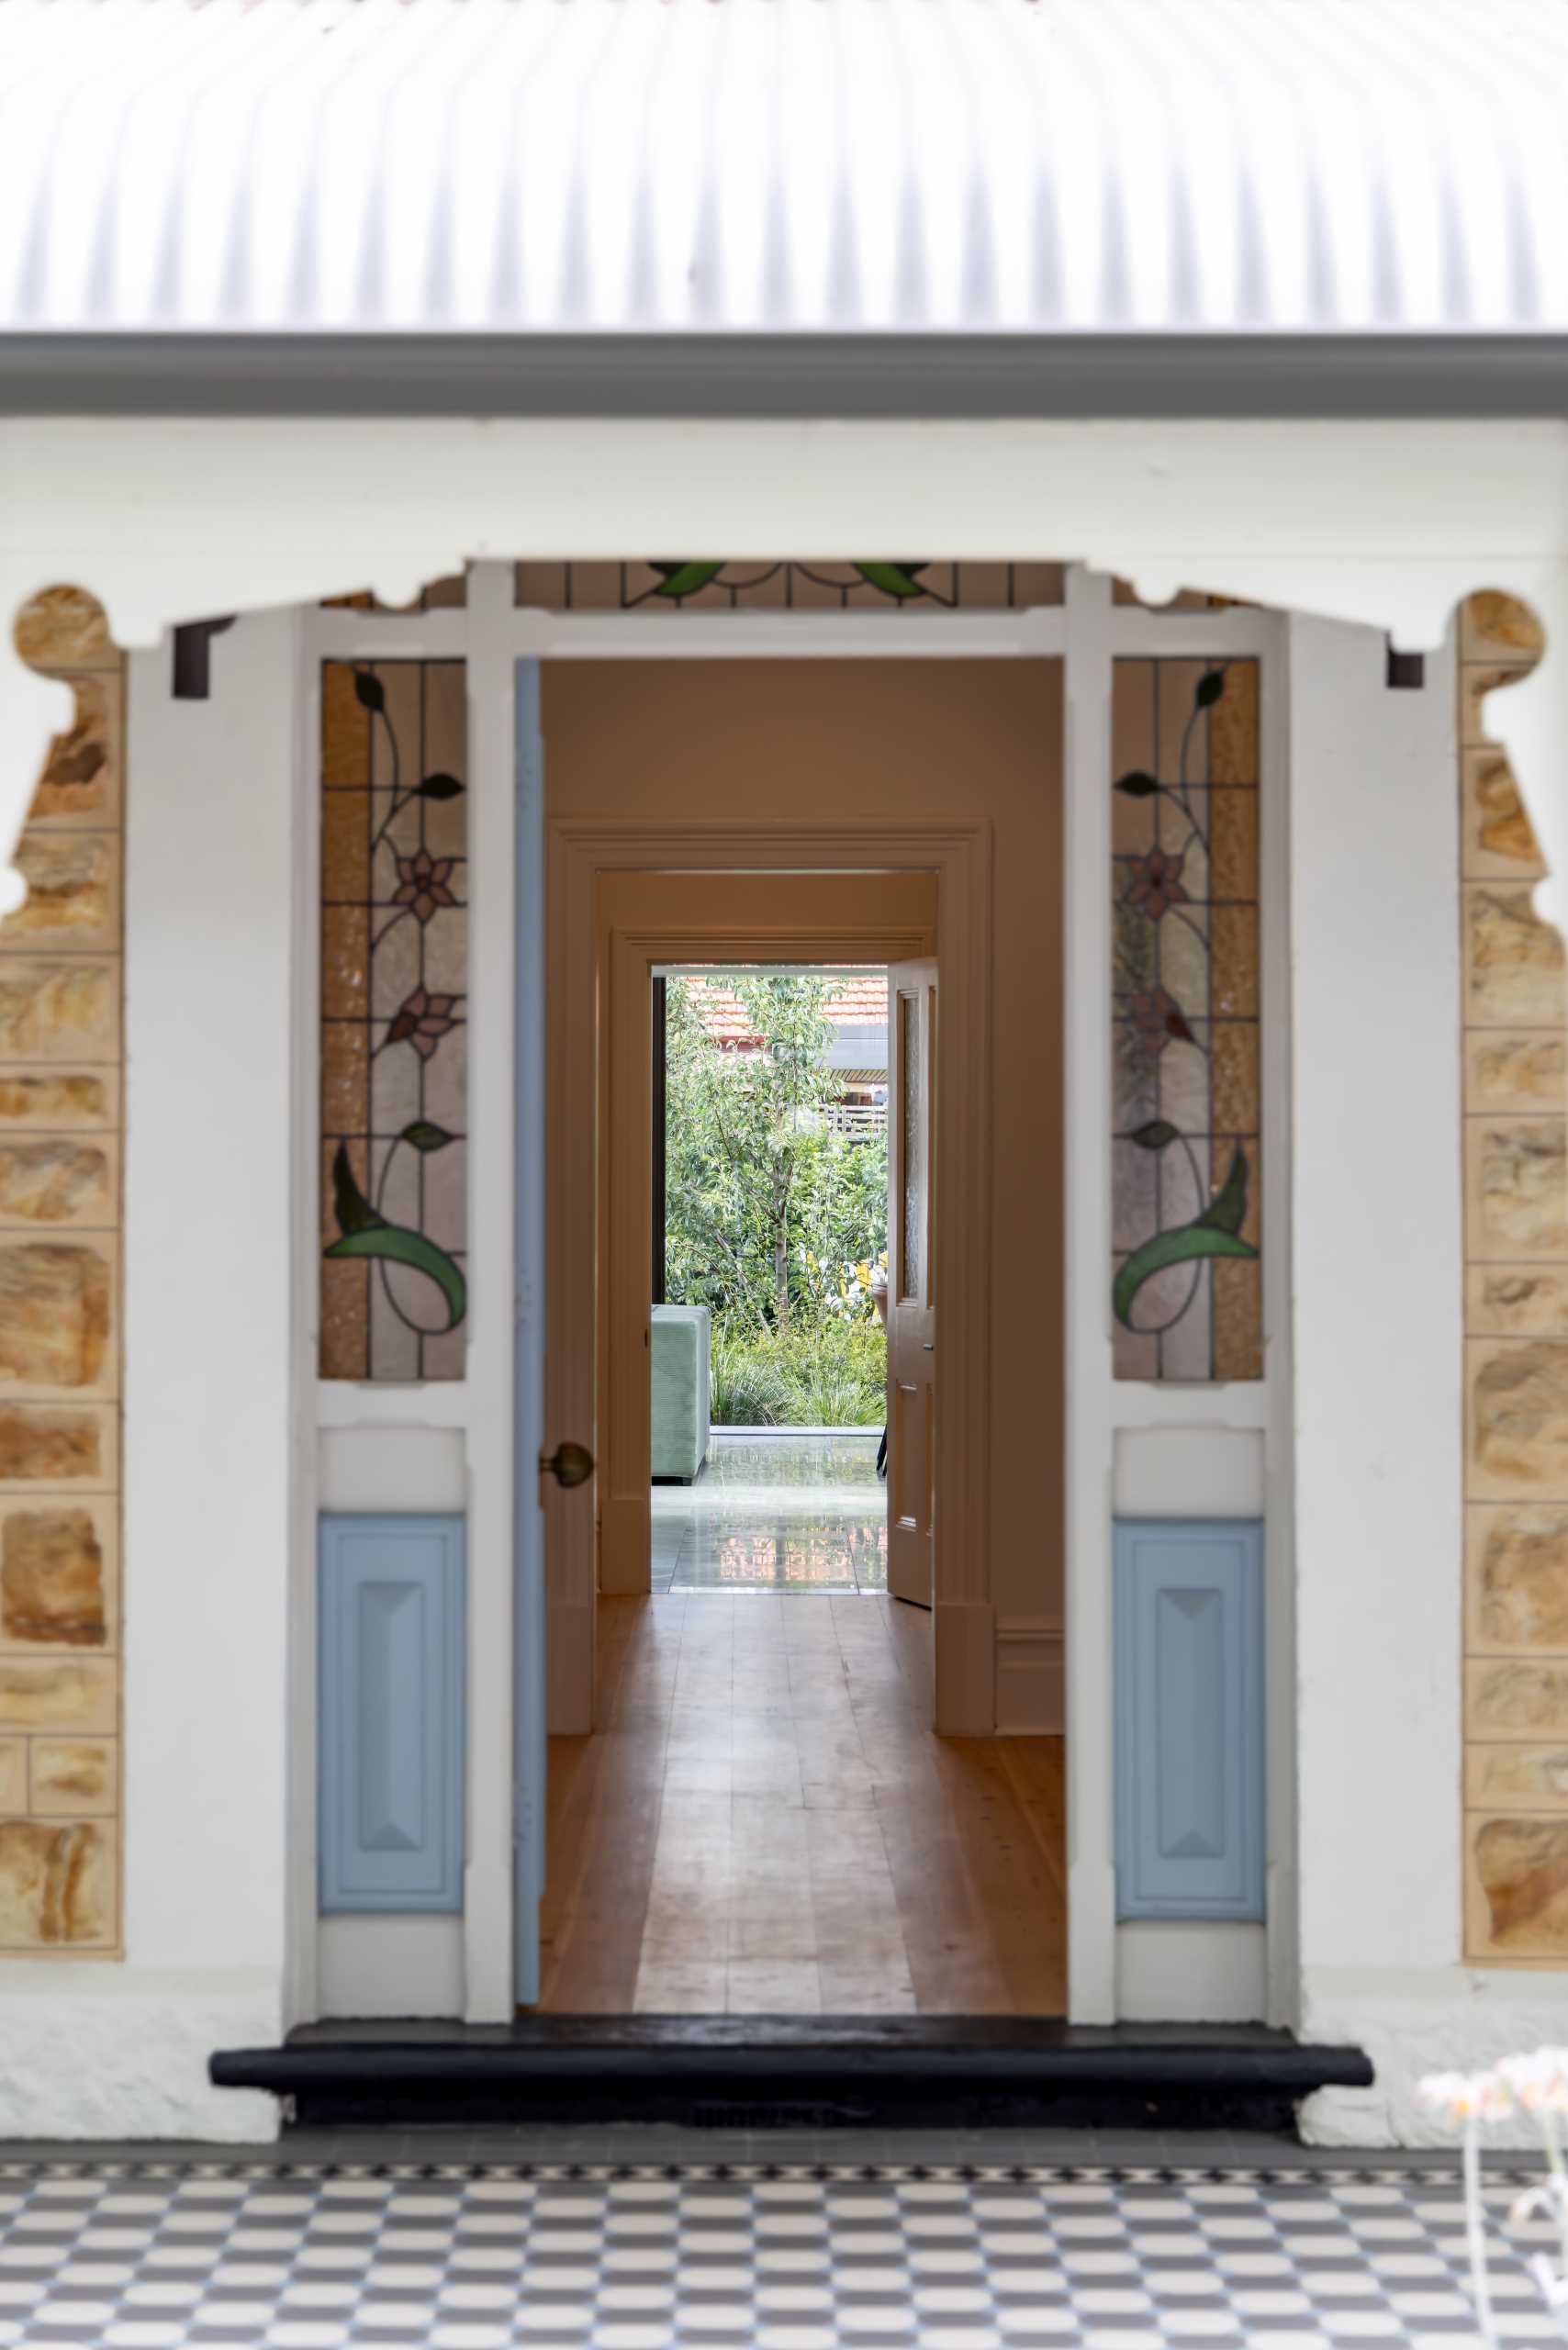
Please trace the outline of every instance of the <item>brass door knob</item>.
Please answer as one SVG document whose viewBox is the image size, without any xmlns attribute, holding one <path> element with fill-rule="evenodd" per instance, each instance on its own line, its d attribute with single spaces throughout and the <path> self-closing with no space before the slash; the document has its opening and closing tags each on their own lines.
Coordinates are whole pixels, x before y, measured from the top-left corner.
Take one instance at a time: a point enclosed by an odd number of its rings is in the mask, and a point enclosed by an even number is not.
<svg viewBox="0 0 1568 2350">
<path fill-rule="evenodd" d="M 554 1454 L 540 1453 L 539 1461 L 540 1475 L 553 1474 L 561 1487 L 569 1489 L 583 1484 L 593 1474 L 595 1464 L 592 1454 L 580 1444 L 566 1440 L 558 1445 Z"/>
</svg>

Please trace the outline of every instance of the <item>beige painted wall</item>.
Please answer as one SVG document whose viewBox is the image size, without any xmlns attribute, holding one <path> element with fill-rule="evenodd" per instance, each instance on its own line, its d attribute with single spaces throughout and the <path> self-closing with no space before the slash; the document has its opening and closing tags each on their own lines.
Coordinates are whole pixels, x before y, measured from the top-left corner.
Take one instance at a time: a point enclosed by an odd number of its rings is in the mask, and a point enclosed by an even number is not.
<svg viewBox="0 0 1568 2350">
<path fill-rule="evenodd" d="M 1000 1617 L 1059 1617 L 1062 1587 L 1061 938 L 1060 910 L 1061 666 L 1054 661 L 547 663 L 542 689 L 548 816 L 722 820 L 787 811 L 803 821 L 988 817 L 994 829 L 991 1528 L 993 1603 Z"/>
</svg>

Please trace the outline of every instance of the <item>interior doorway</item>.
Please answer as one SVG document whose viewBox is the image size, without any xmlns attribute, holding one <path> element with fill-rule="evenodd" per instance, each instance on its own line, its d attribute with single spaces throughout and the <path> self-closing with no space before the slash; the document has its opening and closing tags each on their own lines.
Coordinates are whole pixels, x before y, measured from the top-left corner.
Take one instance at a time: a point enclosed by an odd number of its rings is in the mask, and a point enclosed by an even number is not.
<svg viewBox="0 0 1568 2350">
<path fill-rule="evenodd" d="M 1061 1719 L 1033 1665 L 1057 1582 L 1060 1404 L 1051 1333 L 1059 1329 L 1059 675 L 1054 666 L 892 663 L 641 662 L 543 673 L 548 892 L 548 1320 L 546 1441 L 586 1440 L 597 1470 L 582 1486 L 545 1488 L 551 1747 L 540 2007 L 546 2013 L 1060 2016 L 1067 1985 Z M 927 1561 L 916 1606 L 875 1592 L 655 1588 L 655 1497 L 651 1446 L 653 983 L 662 970 L 809 968 L 908 969 L 904 1034 L 930 1078 L 910 1337 L 930 1371 L 907 1382 L 925 1508 L 900 1506 Z M 903 1226 L 902 1175 L 888 1237 L 890 1284 Z"/>
<path fill-rule="evenodd" d="M 801 966 L 660 967 L 652 979 L 653 1117 L 651 1398 L 652 1591 L 723 1591 L 798 1597 L 879 1596 L 888 1593 L 888 1377 L 890 1154 L 889 971 L 879 965 Z"/>
<path fill-rule="evenodd" d="M 702 1541 L 703 1500 L 729 1475 L 765 1510 L 757 1487 L 779 1481 L 791 1463 L 760 1434 L 740 1449 L 720 1440 L 709 1482 L 711 1366 L 736 1376 L 740 1427 L 789 1418 L 833 1436 L 839 1428 L 811 1404 L 829 1350 L 848 1366 L 822 1295 L 870 1284 L 871 1259 L 888 1255 L 888 1324 L 897 1316 L 907 1252 L 919 1281 L 936 1245 L 931 1229 L 935 1093 L 916 1062 L 917 1102 L 903 1117 L 904 1065 L 883 1071 L 892 1103 L 893 1151 L 876 1158 L 911 1203 L 890 1233 L 886 1173 L 874 1214 L 866 1203 L 852 1258 L 836 1203 L 815 1217 L 791 1205 L 834 1165 L 857 1168 L 870 1142 L 812 1130 L 840 1106 L 821 1067 L 811 974 L 827 968 L 896 975 L 917 969 L 928 991 L 935 988 L 938 894 L 933 872 L 606 875 L 599 887 L 599 937 L 604 991 L 599 1118 L 601 1296 L 597 1405 L 600 1592 L 631 1595 L 653 1589 L 655 1520 L 688 1519 L 688 1555 L 741 1575 L 763 1571 L 767 1519 L 732 1520 L 722 1552 Z M 655 1006 L 662 976 L 667 1021 L 672 970 L 682 1013 L 699 1004 L 728 1033 L 692 1038 L 687 1099 L 711 1111 L 712 1126 L 691 1177 L 704 1210 L 678 1241 L 681 1301 L 655 1304 L 646 1278 L 655 1249 Z M 889 1430 L 890 1490 L 905 1500 L 923 1486 L 914 1540 L 926 1543 L 924 1571 L 907 1576 L 910 1595 L 930 1609 L 934 1414 Z M 809 1572 L 806 1552 L 773 1533 L 778 1588 Z M 652 1482 L 661 1465 L 691 1480 L 684 1514 Z M 878 1490 L 874 1443 L 856 1481 Z M 907 1168 L 904 1128 L 924 1136 Z M 810 1474 L 812 1458 L 802 1447 L 791 1464 Z M 778 1393 L 774 1407 L 756 1400 L 770 1383 Z M 709 974 L 694 990 L 680 974 Z"/>
</svg>

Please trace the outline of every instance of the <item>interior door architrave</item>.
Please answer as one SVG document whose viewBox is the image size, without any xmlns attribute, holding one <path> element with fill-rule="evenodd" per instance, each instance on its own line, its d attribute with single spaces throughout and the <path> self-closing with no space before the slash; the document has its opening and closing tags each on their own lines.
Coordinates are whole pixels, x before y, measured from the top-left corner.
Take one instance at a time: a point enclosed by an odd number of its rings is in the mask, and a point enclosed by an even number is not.
<svg viewBox="0 0 1568 2350">
<path fill-rule="evenodd" d="M 644 1270 L 651 1257 L 651 972 L 658 963 L 882 964 L 935 951 L 937 906 L 934 876 L 925 874 L 619 875 L 602 877 L 599 892 L 599 966 L 609 981 L 600 1054 L 600 1264 L 607 1270 L 599 1294 L 599 1588 L 609 1594 L 639 1594 L 649 1590 L 650 1319 Z"/>
<path fill-rule="evenodd" d="M 937 1245 L 949 1306 L 945 1348 L 950 1381 L 937 1433 L 938 1486 L 944 1499 L 935 1608 L 935 1728 L 947 1734 L 990 1735 L 994 1728 L 994 1611 L 991 1606 L 986 1479 L 991 1233 L 991 823 L 978 818 L 897 825 L 671 822 L 639 825 L 615 819 L 554 820 L 547 826 L 549 1183 L 547 1446 L 571 1436 L 599 1447 L 600 1179 L 598 1127 L 610 979 L 600 966 L 600 878 L 620 874 L 735 876 L 931 874 L 936 879 L 947 1053 L 937 1115 Z M 586 1732 L 593 1724 L 596 1550 L 593 1504 L 586 1488 L 573 1494 L 546 1494 L 549 1696 L 552 1731 Z M 835 940 L 798 938 L 801 960 L 842 958 L 843 933 Z M 699 959 L 661 943 L 659 959 Z M 646 1248 L 637 1279 L 645 1287 Z"/>
</svg>

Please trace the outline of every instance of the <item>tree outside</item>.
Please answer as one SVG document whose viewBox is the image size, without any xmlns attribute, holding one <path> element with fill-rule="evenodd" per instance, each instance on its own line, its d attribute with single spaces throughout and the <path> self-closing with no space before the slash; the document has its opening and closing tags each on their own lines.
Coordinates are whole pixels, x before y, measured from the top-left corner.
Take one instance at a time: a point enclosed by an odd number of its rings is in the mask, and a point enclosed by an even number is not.
<svg viewBox="0 0 1568 2350">
<path fill-rule="evenodd" d="M 741 972 L 722 978 L 742 1008 L 756 1047 L 741 1051 L 706 1032 L 691 988 L 677 979 L 666 988 L 666 1294 L 672 1303 L 706 1304 L 712 1317 L 712 1417 L 715 1425 L 881 1426 L 885 1412 L 886 1341 L 871 1294 L 872 1270 L 886 1260 L 887 1148 L 885 1129 L 851 1136 L 834 1131 L 829 1117 L 842 1081 L 824 1061 L 833 1031 L 824 1014 L 831 985 L 812 973 L 779 977 Z"/>
</svg>

